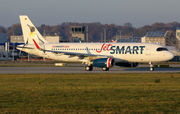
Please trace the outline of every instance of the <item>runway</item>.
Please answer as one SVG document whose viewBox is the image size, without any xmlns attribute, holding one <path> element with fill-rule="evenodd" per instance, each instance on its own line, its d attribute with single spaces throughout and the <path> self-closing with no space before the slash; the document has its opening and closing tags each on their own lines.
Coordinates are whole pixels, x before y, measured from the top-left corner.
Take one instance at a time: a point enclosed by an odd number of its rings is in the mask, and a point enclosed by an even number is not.
<svg viewBox="0 0 180 114">
<path fill-rule="evenodd" d="M 180 68 L 155 68 L 155 70 L 153 71 L 149 71 L 149 68 L 147 67 L 128 68 L 116 67 L 110 68 L 110 70 L 108 71 L 103 71 L 101 70 L 103 69 L 94 67 L 93 70 L 94 71 L 85 71 L 85 67 L 0 67 L 0 74 L 21 74 L 38 73 L 178 73 L 176 72 L 180 73 Z"/>
</svg>

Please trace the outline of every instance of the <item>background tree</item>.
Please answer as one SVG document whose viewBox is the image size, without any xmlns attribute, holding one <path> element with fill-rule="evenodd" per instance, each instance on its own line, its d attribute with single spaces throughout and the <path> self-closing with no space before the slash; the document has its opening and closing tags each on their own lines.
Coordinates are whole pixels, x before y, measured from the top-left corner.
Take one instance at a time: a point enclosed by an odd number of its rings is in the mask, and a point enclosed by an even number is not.
<svg viewBox="0 0 180 114">
<path fill-rule="evenodd" d="M 51 29 L 50 25 L 45 25 L 43 28 L 43 33 L 48 36 L 52 35 L 51 34 Z"/>
<path fill-rule="evenodd" d="M 22 31 L 21 26 L 18 22 L 17 24 L 13 24 L 12 26 L 7 29 L 7 36 L 10 37 L 12 35 L 22 35 Z"/>
<path fill-rule="evenodd" d="M 122 26 L 127 27 L 131 28 L 132 26 L 132 24 L 128 22 L 129 23 L 126 23 Z"/>
<path fill-rule="evenodd" d="M 22 35 L 21 24 L 17 23 L 18 24 L 13 24 L 11 28 L 11 30 L 12 30 L 14 35 Z"/>
<path fill-rule="evenodd" d="M 71 27 L 72 26 L 87 26 L 88 24 L 88 33 L 89 41 L 92 41 L 97 42 L 101 41 L 101 33 L 104 32 L 103 27 L 105 27 L 107 28 L 106 33 L 106 37 L 107 41 L 108 41 L 112 40 L 110 39 L 116 36 L 116 34 L 119 35 L 119 31 L 121 31 L 121 35 L 124 36 L 132 36 L 132 32 L 133 33 L 133 37 L 143 37 L 149 31 L 171 31 L 171 36 L 175 37 L 175 32 L 177 27 L 180 27 L 180 23 L 176 22 L 166 23 L 159 23 L 157 22 L 151 25 L 146 25 L 142 27 L 138 28 L 132 27 L 134 26 L 130 23 L 125 23 L 122 27 L 121 25 L 109 24 L 111 25 L 106 24 L 104 25 L 99 22 L 89 23 L 77 23 L 65 22 L 61 24 L 53 26 L 43 24 L 39 27 L 37 27 L 37 28 L 41 34 L 43 34 L 45 30 L 46 35 L 55 35 L 55 33 L 59 35 L 64 39 L 62 40 L 70 40 L 71 38 L 71 33 L 70 35 Z M 22 35 L 21 25 L 19 24 L 13 24 L 10 28 L 9 26 L 6 30 L 3 26 L 0 26 L 0 33 L 7 33 L 8 36 L 15 35 Z"/>
<path fill-rule="evenodd" d="M 0 33 L 6 33 L 6 29 L 2 26 L 0 24 Z"/>
</svg>

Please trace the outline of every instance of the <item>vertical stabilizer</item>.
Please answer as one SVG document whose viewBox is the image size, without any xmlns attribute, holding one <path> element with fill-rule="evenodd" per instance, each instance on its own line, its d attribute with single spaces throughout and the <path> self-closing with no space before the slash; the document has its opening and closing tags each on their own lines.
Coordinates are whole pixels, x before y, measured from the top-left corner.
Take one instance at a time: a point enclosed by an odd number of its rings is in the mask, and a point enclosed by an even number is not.
<svg viewBox="0 0 180 114">
<path fill-rule="evenodd" d="M 35 47 L 40 46 L 41 46 L 45 44 L 46 43 L 48 42 L 42 37 L 42 36 L 34 25 L 28 17 L 29 16 L 23 15 L 18 16 L 20 17 L 20 20 L 23 33 L 25 46 L 27 44 L 34 44 L 37 46 Z"/>
</svg>

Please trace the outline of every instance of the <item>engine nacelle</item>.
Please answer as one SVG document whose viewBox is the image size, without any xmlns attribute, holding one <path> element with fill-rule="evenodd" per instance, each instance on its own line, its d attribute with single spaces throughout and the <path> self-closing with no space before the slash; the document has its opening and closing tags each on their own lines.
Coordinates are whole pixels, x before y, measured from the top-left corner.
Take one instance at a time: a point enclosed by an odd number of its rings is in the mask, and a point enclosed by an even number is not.
<svg viewBox="0 0 180 114">
<path fill-rule="evenodd" d="M 101 58 L 93 60 L 93 66 L 103 68 L 112 68 L 110 67 L 114 66 L 115 63 L 113 58 Z"/>
<path fill-rule="evenodd" d="M 117 66 L 126 67 L 136 67 L 140 64 L 136 62 L 119 62 L 114 64 Z"/>
</svg>

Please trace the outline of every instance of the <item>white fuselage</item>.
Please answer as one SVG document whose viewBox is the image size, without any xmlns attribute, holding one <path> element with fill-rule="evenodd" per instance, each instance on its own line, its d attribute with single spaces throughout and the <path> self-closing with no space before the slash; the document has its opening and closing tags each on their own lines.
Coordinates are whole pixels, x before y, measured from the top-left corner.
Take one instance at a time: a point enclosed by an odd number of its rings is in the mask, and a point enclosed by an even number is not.
<svg viewBox="0 0 180 114">
<path fill-rule="evenodd" d="M 171 59 L 174 57 L 173 53 L 167 50 L 157 51 L 158 48 L 165 47 L 163 46 L 158 44 L 148 43 L 48 43 L 44 45 L 44 50 L 50 50 L 54 52 L 43 51 L 35 48 L 33 49 L 20 48 L 19 50 L 25 51 L 25 52 L 52 59 L 57 60 L 71 62 L 87 62 L 91 60 L 91 58 L 96 59 L 90 56 L 91 55 L 97 55 L 97 57 L 96 58 L 104 56 L 107 57 L 107 56 L 115 58 L 115 62 L 121 62 L 125 61 L 132 62 L 153 62 L 166 61 Z M 83 56 L 77 56 L 76 57 L 76 53 L 89 54 L 89 57 Z M 70 52 L 75 53 L 74 55 L 70 55 L 64 54 L 58 52 Z M 28 46 L 31 47 L 35 47 L 34 43 Z M 58 53 L 54 53 L 57 51 Z"/>
</svg>

